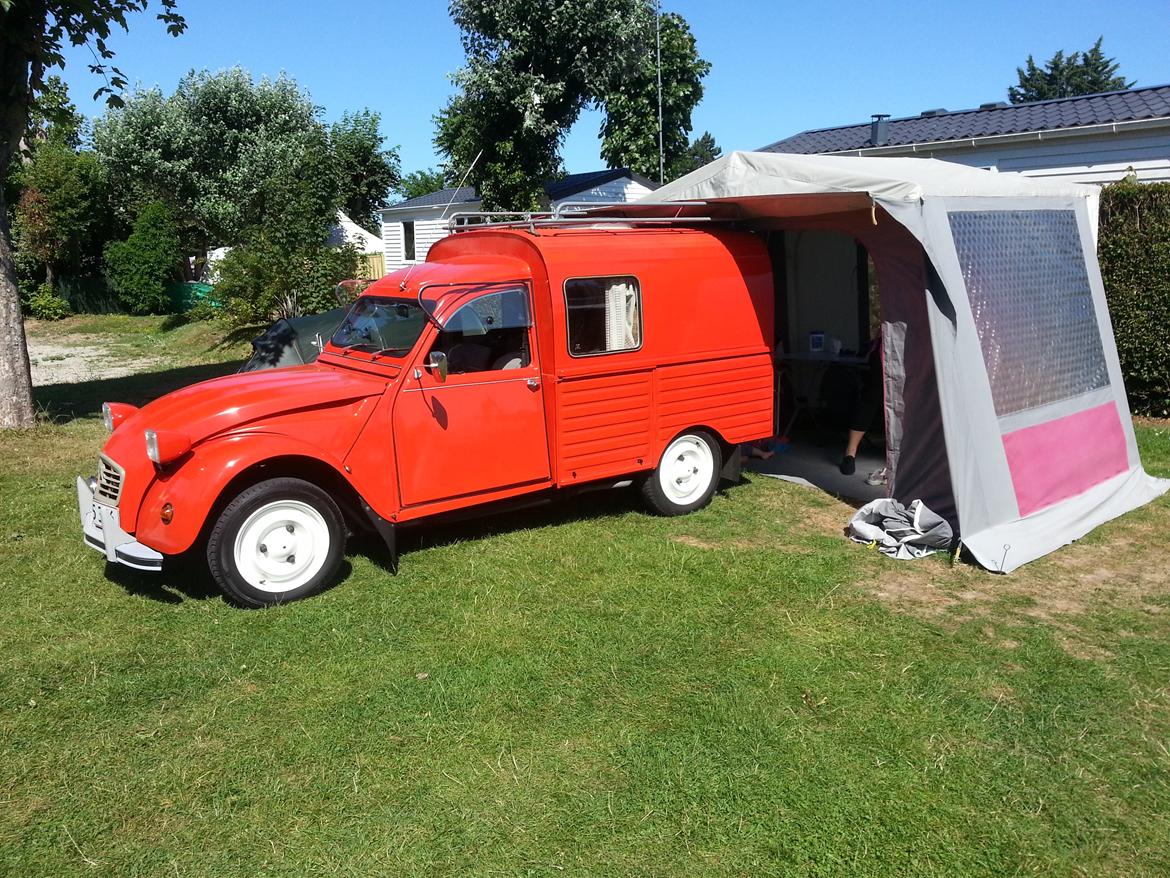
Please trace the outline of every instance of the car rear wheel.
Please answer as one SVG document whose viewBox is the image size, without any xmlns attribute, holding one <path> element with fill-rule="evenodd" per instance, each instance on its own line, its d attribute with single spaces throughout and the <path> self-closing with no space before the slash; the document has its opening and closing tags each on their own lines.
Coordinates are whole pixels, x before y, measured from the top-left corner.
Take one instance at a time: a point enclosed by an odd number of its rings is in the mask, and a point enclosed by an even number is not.
<svg viewBox="0 0 1170 878">
<path fill-rule="evenodd" d="M 312 483 L 293 478 L 276 478 L 259 483 L 246 489 L 230 502 L 219 517 L 208 540 L 207 559 L 213 579 L 229 599 L 247 607 L 262 607 L 304 598 L 320 591 L 335 577 L 343 557 L 346 531 L 343 517 L 337 505 L 327 493 Z"/>
<path fill-rule="evenodd" d="M 652 511 L 665 516 L 681 515 L 701 508 L 709 502 L 717 487 L 722 464 L 722 455 L 719 443 L 704 430 L 690 430 L 675 438 L 667 447 L 657 467 L 642 483 L 642 497 Z"/>
</svg>

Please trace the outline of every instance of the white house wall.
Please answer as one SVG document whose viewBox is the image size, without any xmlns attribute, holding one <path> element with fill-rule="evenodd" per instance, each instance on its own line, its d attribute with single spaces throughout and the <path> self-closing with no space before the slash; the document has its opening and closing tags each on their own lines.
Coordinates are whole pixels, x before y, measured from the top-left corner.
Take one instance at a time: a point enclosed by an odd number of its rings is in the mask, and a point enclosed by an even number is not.
<svg viewBox="0 0 1170 878">
<path fill-rule="evenodd" d="M 397 212 L 392 210 L 383 213 L 381 228 L 386 273 L 425 261 L 432 245 L 448 234 L 448 226 L 451 215 L 460 212 L 474 212 L 482 209 L 480 202 L 455 204 L 449 209 L 435 206 Z M 641 198 L 650 193 L 651 189 L 629 178 L 621 178 L 571 195 L 554 203 L 553 207 L 565 201 L 612 202 L 627 202 Z M 413 221 L 415 228 L 415 259 L 409 262 L 404 256 L 403 221 Z"/>
<path fill-rule="evenodd" d="M 1071 182 L 1103 184 L 1119 180 L 1132 170 L 1144 182 L 1170 182 L 1170 131 L 1148 131 L 1076 137 L 1063 137 L 1046 140 L 1024 141 L 976 146 L 898 151 L 883 150 L 881 154 L 927 157 L 973 166 L 1020 173 L 1029 176 L 1067 180 Z"/>
<path fill-rule="evenodd" d="M 387 273 L 425 261 L 430 248 L 434 243 L 448 234 L 448 225 L 451 214 L 459 211 L 478 210 L 479 204 L 469 206 L 462 205 L 447 212 L 445 217 L 443 208 L 422 209 L 401 217 L 392 214 L 384 217 L 382 224 L 382 234 L 385 264 Z M 415 249 L 415 260 L 405 259 L 403 221 L 412 221 L 414 225 Z"/>
<path fill-rule="evenodd" d="M 553 203 L 553 207 L 565 201 L 572 202 L 580 201 L 597 202 L 629 202 L 643 197 L 653 191 L 647 187 L 629 178 L 622 178 L 573 194 Z"/>
</svg>

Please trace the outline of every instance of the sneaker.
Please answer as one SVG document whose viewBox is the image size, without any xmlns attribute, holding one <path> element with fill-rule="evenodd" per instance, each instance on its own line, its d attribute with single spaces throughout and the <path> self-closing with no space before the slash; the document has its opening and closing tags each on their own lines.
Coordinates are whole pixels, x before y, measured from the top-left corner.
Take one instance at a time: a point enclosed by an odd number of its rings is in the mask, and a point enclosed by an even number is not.
<svg viewBox="0 0 1170 878">
<path fill-rule="evenodd" d="M 840 473 L 847 476 L 853 475 L 856 471 L 856 460 L 854 456 L 846 455 L 843 458 L 839 466 Z"/>
<path fill-rule="evenodd" d="M 868 475 L 866 479 L 866 484 L 873 486 L 882 486 L 888 484 L 888 475 L 887 468 L 884 467 Z"/>
</svg>

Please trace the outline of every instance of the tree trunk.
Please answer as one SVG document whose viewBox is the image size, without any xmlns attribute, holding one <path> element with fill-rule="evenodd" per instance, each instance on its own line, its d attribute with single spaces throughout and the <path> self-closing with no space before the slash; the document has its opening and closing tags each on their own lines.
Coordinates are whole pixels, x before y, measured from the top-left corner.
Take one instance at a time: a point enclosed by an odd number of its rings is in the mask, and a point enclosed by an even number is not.
<svg viewBox="0 0 1170 878">
<path fill-rule="evenodd" d="M 17 285 L 5 199 L 0 186 L 0 429 L 28 428 L 35 424 L 30 365 Z"/>
</svg>

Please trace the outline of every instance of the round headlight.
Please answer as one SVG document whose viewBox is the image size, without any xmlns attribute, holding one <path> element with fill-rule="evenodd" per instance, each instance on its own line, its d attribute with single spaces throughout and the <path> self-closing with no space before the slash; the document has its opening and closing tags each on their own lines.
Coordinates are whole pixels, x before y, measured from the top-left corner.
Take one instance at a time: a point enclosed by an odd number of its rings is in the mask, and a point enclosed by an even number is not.
<svg viewBox="0 0 1170 878">
<path fill-rule="evenodd" d="M 109 402 L 103 402 L 101 410 L 103 423 L 108 432 L 113 432 L 114 428 L 113 414 Z"/>
</svg>

